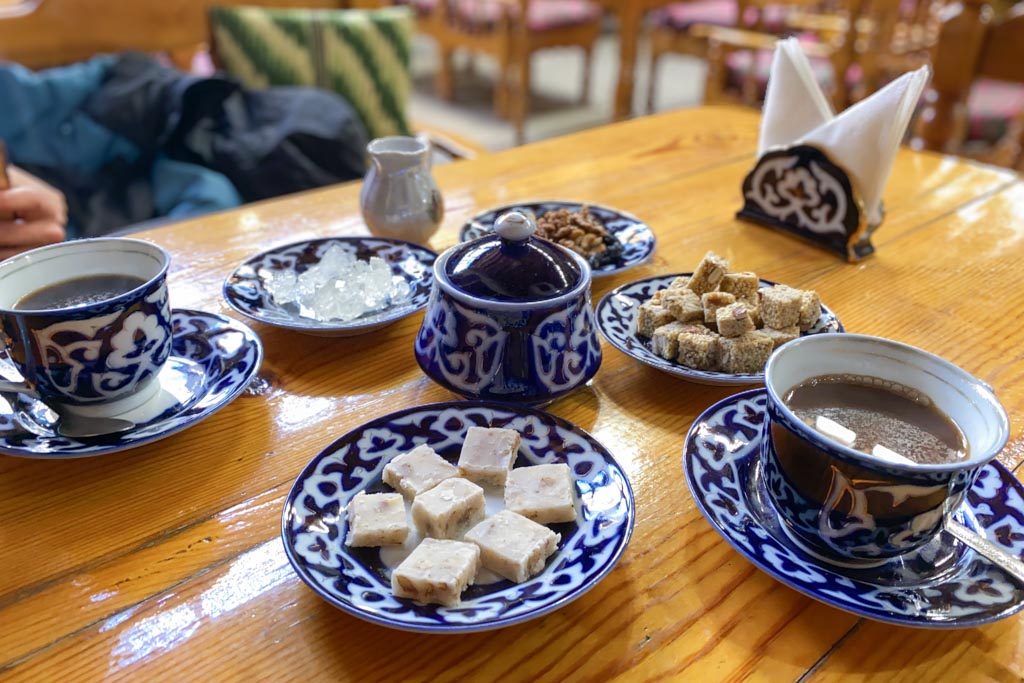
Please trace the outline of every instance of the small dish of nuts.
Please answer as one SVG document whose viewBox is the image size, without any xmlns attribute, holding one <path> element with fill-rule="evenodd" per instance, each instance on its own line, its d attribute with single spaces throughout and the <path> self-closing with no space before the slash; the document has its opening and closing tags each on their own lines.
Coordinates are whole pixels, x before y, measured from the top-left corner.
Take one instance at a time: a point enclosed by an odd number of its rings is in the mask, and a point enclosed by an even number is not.
<svg viewBox="0 0 1024 683">
<path fill-rule="evenodd" d="M 594 278 L 619 272 L 644 262 L 654 251 L 656 240 L 650 228 L 640 219 L 620 211 L 599 205 L 564 201 L 528 201 L 498 207 L 479 214 L 465 224 L 460 231 L 460 242 L 466 242 L 490 233 L 498 216 L 511 210 L 528 211 L 533 213 L 537 220 L 538 229 L 534 236 L 550 240 L 579 254 L 589 262 Z"/>
</svg>

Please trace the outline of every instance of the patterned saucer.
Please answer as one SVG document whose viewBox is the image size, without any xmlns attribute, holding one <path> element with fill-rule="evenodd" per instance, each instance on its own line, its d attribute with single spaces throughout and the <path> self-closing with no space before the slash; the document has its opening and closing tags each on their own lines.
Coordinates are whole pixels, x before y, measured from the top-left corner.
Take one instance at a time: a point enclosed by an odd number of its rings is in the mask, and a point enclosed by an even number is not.
<svg viewBox="0 0 1024 683">
<path fill-rule="evenodd" d="M 145 404 L 121 416 L 136 422 L 135 428 L 122 433 L 77 439 L 60 436 L 15 410 L 5 399 L 0 398 L 0 453 L 38 459 L 65 459 L 100 455 L 128 449 L 162 439 L 198 423 L 229 403 L 242 392 L 259 369 L 263 353 L 262 345 L 255 333 L 243 324 L 223 316 L 195 310 L 175 309 L 172 313 L 173 338 L 170 358 L 158 376 L 160 387 L 156 395 Z"/>
<path fill-rule="evenodd" d="M 375 419 L 343 436 L 315 457 L 300 474 L 286 499 L 282 517 L 282 534 L 286 552 L 299 577 L 326 601 L 362 619 L 392 628 L 422 632 L 456 633 L 494 629 L 530 620 L 559 608 L 583 595 L 613 569 L 628 544 L 635 518 L 633 495 L 625 474 L 602 444 L 571 423 L 542 411 L 505 404 L 473 401 L 440 403 L 406 409 Z M 576 479 L 577 521 L 549 526 L 561 536 L 558 549 L 540 574 L 519 585 L 503 580 L 468 587 L 458 608 L 427 605 L 393 597 L 390 586 L 390 570 L 384 556 L 390 549 L 349 548 L 342 543 L 347 531 L 342 511 L 358 491 L 391 491 L 381 480 L 383 466 L 396 456 L 425 442 L 454 464 L 469 426 L 508 427 L 519 431 L 522 439 L 516 466 L 556 462 L 568 463 Z"/>
<path fill-rule="evenodd" d="M 708 385 L 742 385 L 761 384 L 764 380 L 764 373 L 742 374 L 697 370 L 663 358 L 653 351 L 650 340 L 643 339 L 635 335 L 637 310 L 646 301 L 657 291 L 666 287 L 679 276 L 689 276 L 693 273 L 678 273 L 671 275 L 650 277 L 620 286 L 603 296 L 596 308 L 598 329 L 611 344 L 624 353 L 654 368 L 691 382 Z M 832 311 L 822 304 L 822 312 L 818 321 L 801 336 L 845 331 L 843 325 Z M 760 279 L 761 288 L 770 287 L 777 283 Z"/>
<path fill-rule="evenodd" d="M 337 237 L 304 241 L 274 248 L 252 257 L 239 266 L 225 281 L 223 291 L 225 299 L 232 308 L 254 320 L 316 336 L 341 337 L 363 334 L 383 327 L 424 308 L 428 300 L 432 281 L 432 265 L 438 254 L 428 249 L 407 241 L 370 237 Z M 409 297 L 395 304 L 347 322 L 318 320 L 300 315 L 298 306 L 292 303 L 281 305 L 275 303 L 265 285 L 274 273 L 290 270 L 299 274 L 316 264 L 327 250 L 335 244 L 364 261 L 375 255 L 391 265 L 393 276 L 405 279 L 412 291 Z"/>
<path fill-rule="evenodd" d="M 596 278 L 613 274 L 641 264 L 653 254 L 656 244 L 655 236 L 649 227 L 641 220 L 629 214 L 610 208 L 595 204 L 563 201 L 527 201 L 497 207 L 479 214 L 461 227 L 459 238 L 460 242 L 465 242 L 490 233 L 497 218 L 502 214 L 514 209 L 532 211 L 538 218 L 546 212 L 564 208 L 576 212 L 584 206 L 589 208 L 590 214 L 603 223 L 608 232 L 621 242 L 624 248 L 623 256 L 617 261 L 592 270 L 592 276 Z"/>
<path fill-rule="evenodd" d="M 930 628 L 967 628 L 989 623 L 1012 615 L 1024 607 L 1024 588 L 999 568 L 945 532 L 920 549 L 871 569 L 839 567 L 814 558 L 789 538 L 768 499 L 759 461 L 760 432 L 767 401 L 765 390 L 754 390 L 732 396 L 712 406 L 693 423 L 685 443 L 682 461 L 687 483 L 699 508 L 714 527 L 737 551 L 770 576 L 828 605 L 868 618 L 908 626 Z M 1009 552 L 1024 559 L 1024 486 L 995 460 L 983 468 L 956 519 Z"/>
</svg>

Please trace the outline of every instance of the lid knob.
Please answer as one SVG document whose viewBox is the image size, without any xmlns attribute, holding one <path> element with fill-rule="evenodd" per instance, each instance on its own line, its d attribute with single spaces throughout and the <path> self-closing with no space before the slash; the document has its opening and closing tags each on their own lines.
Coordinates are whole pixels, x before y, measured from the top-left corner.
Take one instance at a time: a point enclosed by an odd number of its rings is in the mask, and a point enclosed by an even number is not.
<svg viewBox="0 0 1024 683">
<path fill-rule="evenodd" d="M 504 240 L 515 242 L 521 242 L 526 240 L 536 232 L 537 228 L 536 220 L 531 212 L 513 210 L 499 216 L 494 224 L 494 231 Z"/>
</svg>

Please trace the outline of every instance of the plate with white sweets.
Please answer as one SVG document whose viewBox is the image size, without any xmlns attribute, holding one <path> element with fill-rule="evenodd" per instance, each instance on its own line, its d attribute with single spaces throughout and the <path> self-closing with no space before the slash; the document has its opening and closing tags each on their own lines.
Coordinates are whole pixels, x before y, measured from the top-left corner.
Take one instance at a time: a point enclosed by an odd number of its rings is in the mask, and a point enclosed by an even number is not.
<svg viewBox="0 0 1024 683">
<path fill-rule="evenodd" d="M 344 435 L 316 456 L 298 477 L 285 502 L 282 518 L 282 535 L 287 556 L 301 579 L 326 601 L 358 617 L 383 626 L 419 632 L 455 633 L 488 630 L 524 622 L 562 607 L 590 590 L 614 568 L 630 540 L 635 516 L 633 493 L 623 469 L 597 440 L 573 424 L 540 410 L 500 403 L 469 401 L 418 406 L 380 417 Z"/>
<path fill-rule="evenodd" d="M 763 383 L 765 363 L 774 349 L 791 340 L 808 335 L 843 332 L 844 328 L 837 316 L 821 302 L 815 291 L 798 289 L 762 279 L 752 272 L 729 272 L 729 262 L 709 251 L 695 271 L 647 278 L 623 285 L 606 294 L 599 302 L 595 311 L 598 329 L 610 343 L 624 353 L 658 370 L 697 383 L 711 385 L 746 385 Z"/>
<path fill-rule="evenodd" d="M 410 242 L 374 237 L 334 237 L 303 241 L 273 248 L 252 257 L 237 267 L 224 283 L 223 294 L 228 304 L 238 312 L 260 322 L 316 336 L 354 336 L 379 329 L 424 308 L 429 298 L 435 252 Z"/>
</svg>

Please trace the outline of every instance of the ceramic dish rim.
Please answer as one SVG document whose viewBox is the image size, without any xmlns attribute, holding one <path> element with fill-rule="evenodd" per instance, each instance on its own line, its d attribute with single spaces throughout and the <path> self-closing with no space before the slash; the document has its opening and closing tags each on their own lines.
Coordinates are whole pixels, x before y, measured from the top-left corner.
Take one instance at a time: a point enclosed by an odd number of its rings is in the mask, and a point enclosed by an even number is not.
<svg viewBox="0 0 1024 683">
<path fill-rule="evenodd" d="M 360 318 L 347 322 L 327 322 L 293 315 L 294 322 L 288 321 L 272 320 L 258 313 L 244 310 L 233 299 L 229 292 L 235 283 L 239 270 L 246 266 L 251 266 L 253 261 L 281 251 L 302 245 L 309 245 L 322 242 L 356 242 L 366 240 L 374 240 L 395 245 L 405 245 L 434 256 L 429 265 L 425 266 L 427 272 L 433 273 L 432 269 L 440 255 L 428 247 L 406 240 L 365 235 L 363 236 L 336 236 L 318 237 L 291 242 L 266 249 L 239 263 L 223 281 L 221 292 L 223 299 L 235 311 L 253 320 L 278 328 L 302 332 L 306 331 L 331 332 L 349 331 L 353 332 L 364 331 L 368 332 L 401 319 L 426 308 L 426 302 L 395 315 L 372 321 L 358 322 Z"/>
<path fill-rule="evenodd" d="M 645 227 L 650 236 L 650 250 L 644 258 L 634 263 L 616 265 L 612 268 L 607 270 L 591 268 L 592 272 L 592 278 L 601 278 L 617 274 L 635 267 L 649 260 L 657 249 L 657 237 L 648 222 L 629 212 L 624 211 L 599 202 L 590 202 L 561 199 L 528 198 L 514 202 L 508 202 L 492 206 L 476 212 L 459 227 L 458 236 L 458 243 L 462 244 L 471 241 L 463 239 L 463 234 L 467 228 L 477 225 L 484 227 L 477 219 L 481 215 L 494 212 L 508 211 L 528 205 L 545 204 L 577 205 L 581 207 L 595 207 L 605 211 L 611 212 Z"/>
<path fill-rule="evenodd" d="M 1024 609 L 1024 599 L 999 614 L 980 619 L 966 619 L 956 622 L 912 621 L 906 618 L 885 616 L 864 610 L 857 605 L 833 603 L 802 586 L 792 583 L 789 579 L 767 568 L 760 560 L 738 544 L 712 517 L 702 497 L 693 494 L 697 488 L 694 484 L 688 456 L 688 445 L 691 435 L 700 423 L 704 422 L 706 416 L 718 411 L 731 402 L 753 398 L 759 393 L 768 394 L 765 388 L 755 388 L 728 396 L 714 403 L 698 415 L 689 428 L 683 441 L 681 462 L 686 485 L 696 506 L 717 535 L 724 540 L 747 561 L 774 580 L 797 592 L 832 608 L 881 623 L 911 628 L 940 631 L 973 628 L 996 622 L 1010 617 Z M 851 578 L 842 573 L 842 567 L 825 563 L 807 553 L 784 535 L 786 548 L 794 549 L 816 568 L 858 584 L 866 584 L 863 580 Z M 753 524 L 763 531 L 775 542 L 782 543 L 776 535 L 771 533 L 754 519 Z M 991 464 L 1007 473 L 1006 469 L 997 459 L 985 464 Z M 753 453 L 746 458 L 758 457 Z M 745 487 L 738 488 L 745 492 Z M 744 492 L 743 499 L 748 499 Z"/>
<path fill-rule="evenodd" d="M 320 598 L 349 615 L 380 626 L 407 632 L 451 635 L 495 630 L 523 623 L 552 613 L 588 593 L 602 581 L 618 566 L 630 543 L 636 522 L 636 503 L 631 484 L 625 470 L 603 443 L 586 430 L 562 417 L 534 407 L 489 400 L 450 400 L 411 406 L 377 416 L 347 431 L 319 450 L 297 475 L 285 497 L 280 518 L 280 537 L 289 563 L 302 582 Z M 524 614 L 475 624 L 469 623 L 450 625 L 425 624 L 405 624 L 379 615 L 368 613 L 328 593 L 313 580 L 306 577 L 310 570 L 296 559 L 290 538 L 289 517 L 300 483 L 310 476 L 326 452 L 375 423 L 394 419 L 423 410 L 459 409 L 466 406 L 496 409 L 519 414 L 527 412 L 549 417 L 561 426 L 568 427 L 600 446 L 604 452 L 603 458 L 615 466 L 622 474 L 623 497 L 626 502 L 626 512 L 621 536 L 614 554 L 602 569 L 588 583 L 571 592 L 562 594 L 550 604 Z"/>
<path fill-rule="evenodd" d="M 747 373 L 739 374 L 699 370 L 677 363 L 670 369 L 655 365 L 635 355 L 621 345 L 617 341 L 606 334 L 601 323 L 599 312 L 615 296 L 620 294 L 623 289 L 654 280 L 669 279 L 684 276 L 692 276 L 692 271 L 651 276 L 624 283 L 614 288 L 601 297 L 594 309 L 596 327 L 604 339 L 616 349 L 634 360 L 647 366 L 683 380 L 706 385 L 721 386 L 745 386 L 763 384 L 765 380 L 764 372 L 751 374 Z M 824 332 L 818 334 L 846 334 L 845 327 L 837 314 L 821 302 L 822 314 L 830 315 L 834 319 L 838 328 L 833 332 Z M 780 283 L 760 278 L 758 282 L 774 286 Z M 706 378 L 690 376 L 694 373 L 702 373 L 710 376 Z M 633 337 L 637 336 L 634 330 Z M 671 362 L 663 359 L 667 363 Z"/>
<path fill-rule="evenodd" d="M 245 323 L 221 314 L 190 308 L 171 308 L 171 317 L 176 313 L 183 313 L 193 316 L 199 314 L 216 318 L 223 324 L 240 327 L 239 331 L 254 345 L 256 356 L 248 379 L 234 387 L 227 393 L 222 401 L 191 421 L 127 444 L 100 446 L 90 452 L 78 453 L 37 453 L 9 450 L 0 444 L 0 455 L 37 460 L 50 460 L 54 461 L 80 459 L 102 456 L 129 450 L 159 441 L 192 427 L 205 420 L 230 404 L 248 387 L 251 381 L 258 373 L 264 358 L 264 347 L 258 335 Z M 176 357 L 172 352 L 171 357 Z"/>
</svg>

